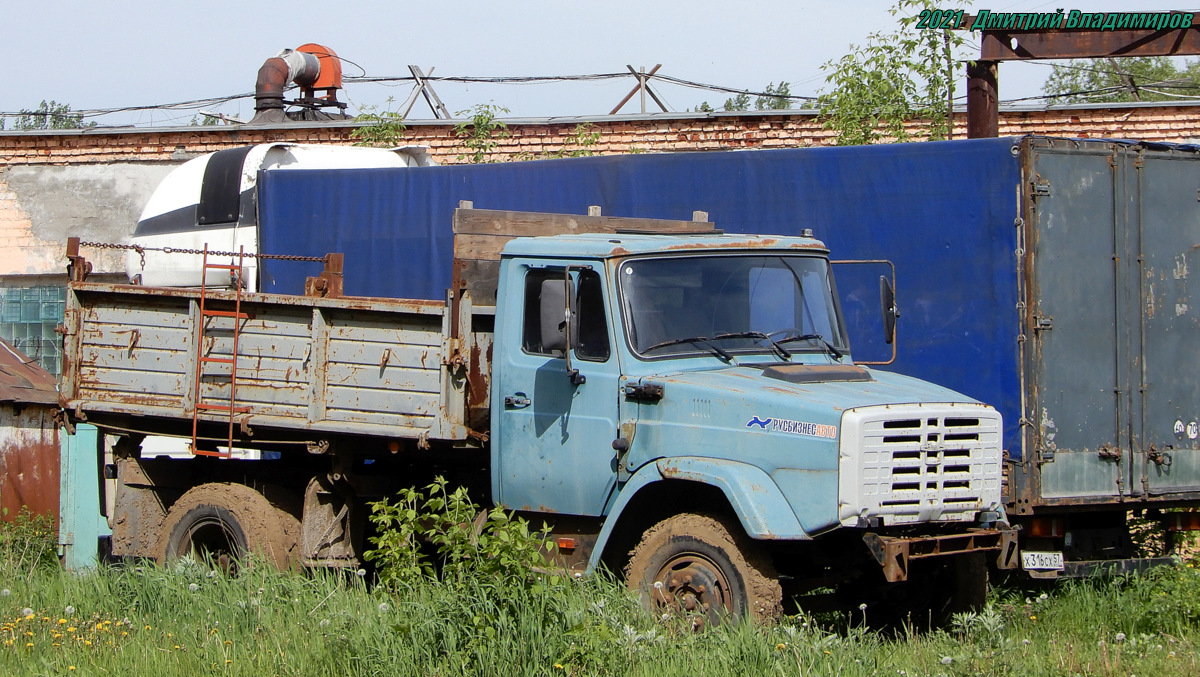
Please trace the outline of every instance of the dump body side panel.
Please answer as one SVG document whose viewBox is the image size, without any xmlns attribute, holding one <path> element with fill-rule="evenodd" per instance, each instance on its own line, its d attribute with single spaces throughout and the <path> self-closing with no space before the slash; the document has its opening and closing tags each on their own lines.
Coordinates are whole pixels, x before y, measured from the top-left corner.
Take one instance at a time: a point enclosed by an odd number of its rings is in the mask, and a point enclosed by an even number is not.
<svg viewBox="0 0 1200 677">
<path fill-rule="evenodd" d="M 463 379 L 452 378 L 445 362 L 449 351 L 447 313 L 445 304 L 381 299 L 331 299 L 263 294 L 244 294 L 236 361 L 235 423 L 251 427 L 310 432 L 315 439 L 325 434 L 354 434 L 458 440 L 466 438 Z M 149 288 L 73 282 L 68 295 L 65 395 L 71 407 L 100 422 L 107 415 L 145 416 L 177 421 L 189 437 L 197 391 L 201 402 L 228 402 L 232 367 L 226 362 L 204 362 L 197 372 L 198 357 L 231 358 L 233 332 L 230 318 L 209 318 L 198 344 L 199 290 Z M 207 292 L 209 309 L 232 308 L 232 292 Z M 228 422 L 228 413 L 204 410 L 200 421 Z"/>
</svg>

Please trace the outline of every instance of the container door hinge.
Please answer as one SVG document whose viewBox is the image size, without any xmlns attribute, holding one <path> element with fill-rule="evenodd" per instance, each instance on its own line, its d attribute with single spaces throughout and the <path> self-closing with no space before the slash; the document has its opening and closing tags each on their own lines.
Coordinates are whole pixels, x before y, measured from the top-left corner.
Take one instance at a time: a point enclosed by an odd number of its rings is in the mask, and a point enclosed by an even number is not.
<svg viewBox="0 0 1200 677">
<path fill-rule="evenodd" d="M 1034 326 L 1033 328 L 1035 332 L 1048 331 L 1053 330 L 1053 318 L 1049 316 L 1034 316 Z"/>
<path fill-rule="evenodd" d="M 1036 180 L 1032 182 L 1032 191 L 1034 197 L 1050 196 L 1050 183 L 1047 181 L 1038 181 Z"/>
</svg>

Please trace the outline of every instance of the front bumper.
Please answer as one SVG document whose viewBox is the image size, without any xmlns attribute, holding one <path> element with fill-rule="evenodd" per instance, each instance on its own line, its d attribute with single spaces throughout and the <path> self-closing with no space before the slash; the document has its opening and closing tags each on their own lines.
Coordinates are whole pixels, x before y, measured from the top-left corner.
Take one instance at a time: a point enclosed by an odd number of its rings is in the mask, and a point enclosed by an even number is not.
<svg viewBox="0 0 1200 677">
<path fill-rule="evenodd" d="M 863 535 L 863 540 L 882 569 L 887 582 L 897 582 L 907 580 L 910 561 L 974 553 L 997 553 L 996 566 L 1001 569 L 1015 569 L 1018 563 L 1017 532 L 1012 529 L 990 528 L 978 528 L 959 533 L 921 536 L 891 536 L 868 532 Z"/>
</svg>

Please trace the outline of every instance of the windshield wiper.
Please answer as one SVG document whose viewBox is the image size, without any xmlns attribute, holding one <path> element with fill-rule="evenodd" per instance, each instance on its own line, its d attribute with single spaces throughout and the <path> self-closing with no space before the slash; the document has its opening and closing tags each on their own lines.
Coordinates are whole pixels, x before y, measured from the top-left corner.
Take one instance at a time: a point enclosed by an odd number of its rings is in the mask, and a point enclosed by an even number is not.
<svg viewBox="0 0 1200 677">
<path fill-rule="evenodd" d="M 819 340 L 831 355 L 836 359 L 841 359 L 843 353 L 830 343 L 820 334 L 796 334 L 783 337 L 777 341 L 781 344 L 792 341 L 809 340 Z"/>
<path fill-rule="evenodd" d="M 641 350 L 643 354 L 660 348 L 687 343 L 699 346 L 708 350 L 715 355 L 727 362 L 732 362 L 733 358 L 731 354 L 717 346 L 710 343 L 710 339 L 702 336 L 691 337 L 672 339 L 658 343 Z"/>
<path fill-rule="evenodd" d="M 713 340 L 725 339 L 744 338 L 760 339 L 769 342 L 773 350 L 784 360 L 790 360 L 792 354 L 784 348 L 767 334 L 759 331 L 742 331 L 740 332 L 730 332 L 714 335 Z"/>
</svg>

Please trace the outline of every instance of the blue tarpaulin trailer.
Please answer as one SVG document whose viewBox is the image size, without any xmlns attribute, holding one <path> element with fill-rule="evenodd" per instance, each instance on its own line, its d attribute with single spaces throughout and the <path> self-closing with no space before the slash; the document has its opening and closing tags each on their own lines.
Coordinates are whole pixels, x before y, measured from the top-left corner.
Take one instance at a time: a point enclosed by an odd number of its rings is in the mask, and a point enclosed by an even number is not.
<svg viewBox="0 0 1200 677">
<path fill-rule="evenodd" d="M 583 213 L 592 205 L 613 216 L 687 220 L 698 209 L 725 232 L 798 235 L 809 228 L 843 259 L 893 262 L 901 317 L 896 358 L 889 369 L 938 383 L 995 406 L 1003 413 L 1010 470 L 1009 515 L 1031 523 L 1025 548 L 1058 551 L 1079 562 L 1129 556 L 1125 517 L 1128 508 L 1193 505 L 1200 497 L 1200 388 L 1195 361 L 1200 352 L 1200 300 L 1190 299 L 1188 276 L 1200 270 L 1200 152 L 1195 147 L 1027 137 L 881 146 L 614 156 L 472 166 L 263 172 L 259 180 L 258 210 L 261 252 L 317 256 L 342 251 L 347 257 L 345 292 L 354 295 L 443 299 L 452 279 L 452 212 L 464 199 L 480 209 Z M 841 266 L 838 281 L 856 360 L 887 360 L 892 350 L 882 340 L 877 284 L 887 265 Z M 295 293 L 315 268 L 271 261 L 264 268 L 262 291 Z"/>
</svg>

